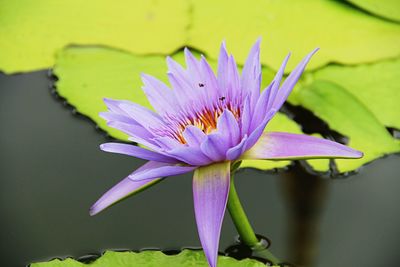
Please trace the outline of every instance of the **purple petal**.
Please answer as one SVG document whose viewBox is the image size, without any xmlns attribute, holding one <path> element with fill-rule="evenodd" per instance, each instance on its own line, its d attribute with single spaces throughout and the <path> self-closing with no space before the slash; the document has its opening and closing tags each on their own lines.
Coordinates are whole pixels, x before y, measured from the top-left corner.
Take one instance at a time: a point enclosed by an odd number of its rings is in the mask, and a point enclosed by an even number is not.
<svg viewBox="0 0 400 267">
<path fill-rule="evenodd" d="M 186 82 L 189 86 L 190 82 L 191 81 L 187 78 L 187 74 L 185 69 L 178 63 L 170 57 L 168 56 L 166 60 L 167 60 L 168 72 L 169 73 L 173 74 L 175 77 L 179 77 L 182 80 L 186 81 Z"/>
<path fill-rule="evenodd" d="M 272 118 L 276 112 L 276 110 L 272 109 L 268 111 L 268 112 L 264 119 L 264 121 L 260 123 L 254 131 L 250 134 L 245 146 L 245 150 L 247 150 L 253 146 L 258 140 L 262 134 L 265 128 L 268 123 Z"/>
<path fill-rule="evenodd" d="M 100 111 L 99 116 L 104 119 L 108 122 L 115 121 L 124 123 L 129 124 L 135 125 L 139 125 L 136 121 L 129 117 L 125 115 L 120 114 L 111 112 L 101 112 Z"/>
<path fill-rule="evenodd" d="M 130 104 L 131 102 L 127 100 L 116 100 L 108 98 L 104 98 L 103 100 L 109 110 L 114 113 L 122 115 L 127 115 L 125 111 L 122 111 L 124 110 L 120 108 L 121 103 L 122 104 Z"/>
<path fill-rule="evenodd" d="M 234 115 L 228 110 L 224 110 L 217 122 L 217 131 L 207 135 L 205 140 L 200 146 L 202 152 L 208 157 L 214 161 L 220 161 L 226 159 L 226 153 L 229 148 L 239 143 L 240 139 L 240 129 L 236 119 Z"/>
<path fill-rule="evenodd" d="M 174 138 L 167 136 L 161 136 L 163 137 L 159 137 L 152 139 L 164 150 L 168 150 L 176 148 L 183 146 L 183 144 L 178 141 Z"/>
<path fill-rule="evenodd" d="M 257 128 L 259 124 L 263 121 L 268 113 L 271 109 L 275 98 L 279 88 L 280 83 L 284 73 L 285 68 L 290 56 L 290 52 L 286 57 L 281 66 L 279 70 L 276 74 L 273 81 L 270 84 L 262 93 L 258 100 L 254 109 L 253 116 L 250 127 L 250 132 Z"/>
<path fill-rule="evenodd" d="M 295 85 L 303 72 L 307 64 L 310 60 L 313 55 L 319 50 L 317 49 L 319 48 L 315 49 L 304 58 L 301 62 L 290 74 L 284 82 L 282 86 L 278 91 L 272 105 L 272 108 L 279 110 L 280 108 L 286 100 Z"/>
<path fill-rule="evenodd" d="M 189 80 L 187 80 L 186 76 L 180 73 L 168 72 L 170 73 L 167 73 L 169 80 L 170 83 L 176 95 L 175 96 L 179 102 L 186 98 L 190 97 L 191 93 L 191 89 L 192 87 Z"/>
<path fill-rule="evenodd" d="M 247 139 L 247 135 L 245 135 L 239 144 L 227 150 L 226 156 L 227 160 L 233 161 L 239 158 L 244 152 L 246 148 Z"/>
<path fill-rule="evenodd" d="M 317 158 L 359 158 L 363 156 L 363 153 L 338 143 L 328 140 L 307 135 L 275 132 L 265 132 L 254 146 L 243 154 L 242 159 L 269 159 L 273 160 L 290 159 Z"/>
<path fill-rule="evenodd" d="M 200 67 L 200 63 L 193 55 L 188 48 L 185 47 L 184 51 L 185 59 L 186 64 L 190 79 L 193 82 L 200 82 L 201 78 L 200 77 L 201 72 Z"/>
<path fill-rule="evenodd" d="M 216 267 L 220 234 L 228 197 L 230 182 L 230 162 L 223 162 L 199 168 L 195 171 L 193 179 L 193 193 L 195 214 L 198 231 L 201 243 L 210 267 Z"/>
<path fill-rule="evenodd" d="M 233 102 L 237 102 L 235 101 L 241 100 L 242 92 L 240 86 L 240 79 L 237 66 L 233 56 L 231 54 L 228 59 L 228 64 L 227 69 L 228 67 L 227 74 L 228 76 L 226 77 L 227 81 L 226 83 L 227 85 L 227 101 L 231 100 Z"/>
<path fill-rule="evenodd" d="M 190 114 L 194 113 L 193 101 L 194 99 L 198 99 L 197 94 L 195 90 L 193 90 L 193 87 L 180 77 L 172 73 L 168 73 L 167 76 L 168 74 L 169 81 L 174 90 L 174 93 L 179 105 L 180 109 L 186 113 L 186 114 Z"/>
<path fill-rule="evenodd" d="M 197 147 L 205 140 L 206 136 L 206 134 L 201 130 L 197 127 L 192 125 L 188 125 L 182 133 L 184 138 L 188 145 L 189 146 L 193 147 Z"/>
<path fill-rule="evenodd" d="M 205 90 L 206 90 L 208 98 L 206 99 L 207 101 L 207 107 L 211 110 L 214 106 L 214 101 L 219 98 L 218 97 L 218 84 L 217 79 L 212 69 L 204 57 L 202 56 L 201 58 L 200 65 L 202 72 L 204 81 L 203 85 Z"/>
<path fill-rule="evenodd" d="M 240 140 L 240 129 L 236 119 L 234 115 L 230 111 L 226 109 L 222 113 L 217 122 L 217 130 L 210 134 L 208 134 L 203 142 L 200 146 L 201 151 L 209 158 L 215 161 L 220 161 L 226 159 L 226 151 L 231 147 L 236 145 Z"/>
<path fill-rule="evenodd" d="M 127 197 L 137 193 L 157 183 L 163 179 L 159 178 L 155 178 L 147 180 L 139 181 L 133 181 L 127 177 L 121 181 L 109 190 L 91 207 L 89 212 L 91 216 L 95 215 L 106 208 L 126 198 Z M 131 174 L 133 174 L 136 172 L 140 172 L 153 167 L 154 162 L 148 162 Z"/>
<path fill-rule="evenodd" d="M 205 141 L 200 145 L 201 150 L 205 155 L 211 159 L 216 162 L 218 161 L 225 160 L 226 156 L 226 152 L 229 147 L 228 146 L 226 142 L 227 141 L 226 137 L 222 135 L 219 133 L 213 133 L 208 135 Z"/>
<path fill-rule="evenodd" d="M 189 147 L 191 146 L 183 147 L 185 146 L 177 148 L 171 150 L 165 151 L 165 153 L 181 161 L 193 166 L 202 166 L 210 164 L 213 161 L 208 157 L 201 151 L 200 147 Z"/>
<path fill-rule="evenodd" d="M 184 110 L 190 114 L 194 112 L 193 104 L 198 104 L 205 98 L 200 96 L 205 93 L 199 90 L 198 89 L 198 85 L 201 81 L 200 72 L 200 68 L 199 63 L 190 52 L 186 47 L 185 49 L 185 54 L 186 62 L 188 66 L 188 70 L 184 70 L 180 65 L 171 58 L 167 57 L 167 62 L 169 70 L 168 75 L 169 81 L 174 90 L 175 97 L 179 103 L 180 107 Z M 194 99 L 196 101 L 193 103 Z"/>
<path fill-rule="evenodd" d="M 133 145 L 126 144 L 120 143 L 105 143 L 100 145 L 100 149 L 107 152 L 116 153 L 135 157 L 151 161 L 154 161 L 168 163 L 179 163 L 179 161 L 174 158 L 169 157 L 150 150 L 146 149 Z"/>
<path fill-rule="evenodd" d="M 165 125 L 161 117 L 156 113 L 150 110 L 135 103 L 131 103 L 129 104 L 120 104 L 120 108 L 124 110 L 130 117 L 136 121 L 142 126 L 149 131 L 152 132 L 152 129 L 156 129 L 161 127 Z"/>
<path fill-rule="evenodd" d="M 107 124 L 107 125 L 111 127 L 119 130 L 129 135 L 129 140 L 145 146 L 150 148 L 153 150 L 158 151 L 159 147 L 150 139 L 154 138 L 148 131 L 141 126 L 133 125 L 128 124 L 119 122 L 112 121 Z"/>
<path fill-rule="evenodd" d="M 131 124 L 119 121 L 111 121 L 106 124 L 111 127 L 119 130 L 131 136 L 137 137 L 143 139 L 149 139 L 154 138 L 153 134 L 149 131 L 140 125 L 135 124 Z"/>
<path fill-rule="evenodd" d="M 164 83 L 153 77 L 142 73 L 141 77 L 144 85 L 142 88 L 146 95 L 149 101 L 156 111 L 161 115 L 165 114 L 174 110 L 175 110 L 177 101 L 171 89 L 167 87 Z"/>
<path fill-rule="evenodd" d="M 236 145 L 240 140 L 240 131 L 238 123 L 235 117 L 232 113 L 232 112 L 227 109 L 225 109 L 218 119 L 217 124 L 217 132 L 224 136 L 224 143 L 225 143 L 227 144 L 225 145 L 230 147 Z"/>
<path fill-rule="evenodd" d="M 250 96 L 246 97 L 244 101 L 243 108 L 241 116 L 241 137 L 242 137 L 248 134 L 251 123 L 252 117 L 251 109 Z"/>
<path fill-rule="evenodd" d="M 275 81 L 272 81 L 270 85 L 265 89 L 264 90 L 258 100 L 254 109 L 253 115 L 251 119 L 251 122 L 249 130 L 251 132 L 261 124 L 268 113 L 268 109 L 267 108 L 270 94 L 273 87 L 274 87 Z"/>
<path fill-rule="evenodd" d="M 249 54 L 242 71 L 241 81 L 242 91 L 248 90 L 251 95 L 251 103 L 255 104 L 260 94 L 261 76 L 260 52 L 260 45 L 261 39 L 258 39 L 252 48 Z"/>
<path fill-rule="evenodd" d="M 170 164 L 166 163 L 157 162 L 153 162 L 152 168 L 148 168 L 144 170 L 140 171 L 136 171 L 127 177 L 133 181 L 138 181 L 151 179 L 176 175 L 183 174 L 191 171 L 197 168 L 198 167 L 190 166 L 186 166 Z"/>
<path fill-rule="evenodd" d="M 226 46 L 224 41 L 220 48 L 220 52 L 218 62 L 217 78 L 219 91 L 219 96 L 226 96 L 226 91 L 228 80 L 228 72 L 227 74 L 228 66 L 228 58 L 229 60 L 228 54 L 226 50 Z"/>
<path fill-rule="evenodd" d="M 117 100 L 106 98 L 103 99 L 103 100 L 107 107 L 109 111 L 107 112 L 100 112 L 99 115 L 103 118 L 109 122 L 112 121 L 117 121 L 130 124 L 139 125 L 137 121 L 131 118 L 120 106 L 122 104 L 129 104 L 132 102 L 125 100 Z"/>
<path fill-rule="evenodd" d="M 268 109 L 272 108 L 275 98 L 277 95 L 284 72 L 286 66 L 291 54 L 289 53 L 285 58 L 281 65 L 280 69 L 279 69 L 274 78 L 273 82 L 274 84 L 271 89 L 270 94 L 268 99 L 267 108 Z"/>
</svg>

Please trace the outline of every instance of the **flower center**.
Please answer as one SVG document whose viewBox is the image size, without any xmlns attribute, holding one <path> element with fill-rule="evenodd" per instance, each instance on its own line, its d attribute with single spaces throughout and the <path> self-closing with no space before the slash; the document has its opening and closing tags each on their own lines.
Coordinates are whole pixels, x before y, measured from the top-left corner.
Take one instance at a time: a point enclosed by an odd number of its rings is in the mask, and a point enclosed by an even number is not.
<svg viewBox="0 0 400 267">
<path fill-rule="evenodd" d="M 229 104 L 224 107 L 225 108 L 219 107 L 213 110 L 204 109 L 206 110 L 196 114 L 193 118 L 188 118 L 184 121 L 179 123 L 178 130 L 174 134 L 174 136 L 180 143 L 185 144 L 187 143 L 183 135 L 183 133 L 187 126 L 191 125 L 195 126 L 201 130 L 206 134 L 210 133 L 217 129 L 217 123 L 218 119 L 225 109 L 229 110 L 234 115 L 237 120 L 239 120 L 241 113 L 241 109 L 238 107 L 233 107 Z"/>
</svg>

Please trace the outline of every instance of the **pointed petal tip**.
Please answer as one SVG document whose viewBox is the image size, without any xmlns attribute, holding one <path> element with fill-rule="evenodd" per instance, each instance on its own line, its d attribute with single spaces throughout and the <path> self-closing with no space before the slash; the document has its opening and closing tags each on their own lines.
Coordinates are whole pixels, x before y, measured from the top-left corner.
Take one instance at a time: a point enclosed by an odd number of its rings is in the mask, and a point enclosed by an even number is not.
<svg viewBox="0 0 400 267">
<path fill-rule="evenodd" d="M 103 205 L 103 206 L 102 208 L 101 202 L 102 198 L 99 199 L 89 208 L 89 212 L 88 210 L 90 216 L 94 216 L 98 214 L 106 208 L 108 207 Z"/>
<path fill-rule="evenodd" d="M 256 41 L 253 46 L 252 48 L 254 51 L 254 49 L 258 51 L 260 51 L 260 49 L 262 38 L 260 35 L 256 40 Z"/>
<path fill-rule="evenodd" d="M 310 55 L 313 55 L 321 49 L 318 47 L 314 48 L 310 53 Z"/>
<path fill-rule="evenodd" d="M 189 56 L 193 56 L 192 52 L 191 52 L 190 48 L 186 47 L 184 47 L 184 53 L 186 57 Z"/>
<path fill-rule="evenodd" d="M 93 216 L 97 215 L 100 211 L 96 209 L 96 207 L 94 204 L 91 208 L 90 206 L 89 213 L 90 214 L 88 215 Z"/>
<path fill-rule="evenodd" d="M 196 166 L 182 166 L 178 164 L 165 163 L 161 162 L 157 162 L 153 161 L 154 162 L 150 162 L 153 166 L 142 171 L 138 171 L 138 170 L 131 174 L 127 178 L 132 182 L 138 183 L 147 181 L 157 179 L 164 177 L 174 176 L 184 174 L 191 171 L 196 169 Z"/>
<path fill-rule="evenodd" d="M 354 158 L 357 159 L 362 158 L 364 155 L 364 153 L 360 151 L 353 149 L 351 150 L 353 150 Z"/>
<path fill-rule="evenodd" d="M 363 157 L 364 155 L 364 153 L 358 150 L 352 148 L 348 146 L 334 141 L 328 140 L 327 140 L 328 142 L 329 143 L 339 149 L 341 149 L 338 151 L 334 153 L 337 155 L 333 155 L 332 158 L 355 159 L 359 159 Z M 326 140 L 326 139 L 322 139 L 322 140 Z"/>
<path fill-rule="evenodd" d="M 153 76 L 143 72 L 141 72 L 140 75 L 141 78 L 143 83 L 145 84 L 142 88 L 146 86 L 146 84 L 152 84 L 150 83 L 159 81 L 158 79 Z"/>
<path fill-rule="evenodd" d="M 140 75 L 141 79 L 144 80 L 148 78 L 149 76 L 149 75 L 143 72 L 141 72 Z"/>
<path fill-rule="evenodd" d="M 197 61 L 197 59 L 193 54 L 191 50 L 187 47 L 184 48 L 184 53 L 186 61 L 191 60 Z"/>
<path fill-rule="evenodd" d="M 110 127 L 114 127 L 114 126 L 118 125 L 118 123 L 114 121 L 109 121 L 105 123 L 107 124 L 106 125 Z"/>
<path fill-rule="evenodd" d="M 227 51 L 226 47 L 226 43 L 225 39 L 224 39 L 221 44 L 220 49 L 220 53 L 224 52 L 222 53 L 227 54 L 228 54 Z"/>
<path fill-rule="evenodd" d="M 172 73 L 172 68 L 173 70 L 174 66 L 178 64 L 171 56 L 167 56 L 166 59 L 166 63 L 168 68 L 167 69 L 167 74 L 170 73 Z"/>
<path fill-rule="evenodd" d="M 98 214 L 110 206 L 110 204 L 106 205 L 108 204 L 104 201 L 103 197 L 102 197 L 96 201 L 89 209 L 89 215 L 92 217 Z"/>
<path fill-rule="evenodd" d="M 188 64 L 188 62 L 187 61 L 194 57 L 188 47 L 186 47 L 184 48 L 184 52 L 186 63 L 187 66 Z"/>
<path fill-rule="evenodd" d="M 107 120 L 107 114 L 110 112 L 106 111 L 103 111 L 98 113 L 99 117 L 103 118 L 103 119 Z"/>
<path fill-rule="evenodd" d="M 110 104 L 114 104 L 112 103 L 116 100 L 107 97 L 103 97 L 105 98 L 102 98 L 103 102 L 107 105 Z"/>
<path fill-rule="evenodd" d="M 333 155 L 333 158 L 353 159 L 359 159 L 363 157 L 364 155 L 364 153 L 362 152 L 347 146 L 333 141 L 332 142 L 337 144 L 335 145 L 339 148 L 341 148 L 341 150 L 339 153 L 338 151 L 336 155 Z"/>
</svg>

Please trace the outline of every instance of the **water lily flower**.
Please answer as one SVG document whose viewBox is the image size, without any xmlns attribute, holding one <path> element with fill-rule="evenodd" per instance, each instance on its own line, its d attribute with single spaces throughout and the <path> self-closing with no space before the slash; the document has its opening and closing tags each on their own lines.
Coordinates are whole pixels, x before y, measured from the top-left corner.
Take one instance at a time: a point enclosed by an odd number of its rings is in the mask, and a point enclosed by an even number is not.
<svg viewBox="0 0 400 267">
<path fill-rule="evenodd" d="M 311 58 L 317 49 L 307 55 L 281 84 L 281 80 L 290 54 L 284 60 L 274 79 L 264 91 L 260 92 L 261 74 L 260 55 L 260 41 L 257 41 L 252 48 L 240 76 L 233 56 L 228 54 L 223 42 L 219 54 L 217 76 L 203 56 L 198 60 L 189 50 L 185 48 L 186 69 L 167 56 L 168 71 L 167 75 L 172 89 L 162 82 L 151 76 L 142 74 L 143 89 L 155 112 L 135 103 L 123 100 L 104 99 L 109 111 L 101 114 L 110 126 L 129 134 L 129 140 L 138 143 L 142 146 L 118 143 L 106 143 L 101 145 L 101 149 L 108 152 L 123 154 L 149 160 L 144 165 L 129 175 L 103 195 L 90 209 L 90 214 L 94 215 L 111 205 L 158 182 L 165 177 L 194 171 L 193 180 L 193 193 L 196 222 L 201 243 L 210 266 L 216 266 L 220 232 L 229 193 L 231 166 L 236 162 L 247 159 L 272 160 L 281 160 L 311 158 L 360 158 L 362 153 L 335 142 L 306 135 L 265 131 L 267 124 L 284 103 Z"/>
</svg>

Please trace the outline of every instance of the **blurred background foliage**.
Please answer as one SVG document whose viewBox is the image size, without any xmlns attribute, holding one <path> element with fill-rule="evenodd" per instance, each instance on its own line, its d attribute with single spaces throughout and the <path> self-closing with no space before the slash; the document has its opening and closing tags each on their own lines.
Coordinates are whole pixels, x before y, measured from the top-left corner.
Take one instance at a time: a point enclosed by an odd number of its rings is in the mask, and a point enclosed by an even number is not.
<svg viewBox="0 0 400 267">
<path fill-rule="evenodd" d="M 395 137 L 400 125 L 400 1 L 393 0 L 369 1 L 294 0 L 210 1 L 181 0 L 161 1 L 121 1 L 111 4 L 106 0 L 72 1 L 31 0 L 11 1 L 0 0 L 0 70 L 6 73 L 24 72 L 54 67 L 54 73 L 58 78 L 56 85 L 58 94 L 63 97 L 81 113 L 88 116 L 104 130 L 117 139 L 125 140 L 126 136 L 110 128 L 98 117 L 98 113 L 106 109 L 102 101 L 104 97 L 127 99 L 150 106 L 141 90 L 140 72 L 148 73 L 166 82 L 165 56 L 170 55 L 183 64 L 182 48 L 187 46 L 206 56 L 215 67 L 219 46 L 222 40 L 226 40 L 229 51 L 233 53 L 239 65 L 243 64 L 251 46 L 257 38 L 262 37 L 263 86 L 269 83 L 285 55 L 290 51 L 292 55 L 286 71 L 291 71 L 304 55 L 317 46 L 321 49 L 314 57 L 301 81 L 289 99 L 285 113 L 278 116 L 267 126 L 268 131 L 304 132 L 337 140 L 365 153 L 364 158 L 357 160 L 311 160 L 306 163 L 313 171 L 334 175 L 353 171 L 379 157 L 400 151 L 400 142 Z M 261 162 L 246 161 L 242 167 L 252 167 L 265 170 L 288 166 L 290 162 Z M 326 130 L 306 128 L 307 120 L 322 120 Z M 304 109 L 311 111 L 310 116 L 300 116 Z"/>
</svg>

